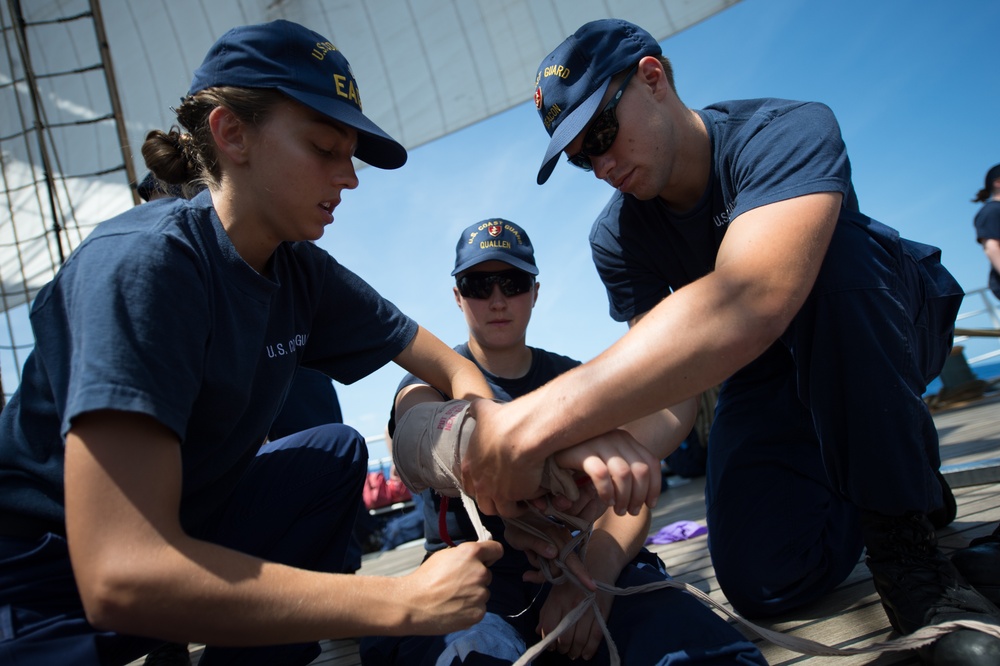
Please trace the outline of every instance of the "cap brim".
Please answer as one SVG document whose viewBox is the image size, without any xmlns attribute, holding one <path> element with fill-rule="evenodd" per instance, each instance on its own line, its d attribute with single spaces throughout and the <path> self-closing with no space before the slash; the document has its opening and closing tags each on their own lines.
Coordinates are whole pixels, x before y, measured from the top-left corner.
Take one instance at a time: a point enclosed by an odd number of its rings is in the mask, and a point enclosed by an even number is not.
<svg viewBox="0 0 1000 666">
<path fill-rule="evenodd" d="M 532 275 L 537 275 L 538 271 L 537 267 L 510 255 L 509 253 L 502 251 L 495 252 L 486 252 L 458 266 L 452 271 L 451 275 L 455 276 L 462 272 L 467 270 L 472 267 L 488 261 L 495 260 L 503 262 Z"/>
<path fill-rule="evenodd" d="M 404 165 L 407 160 L 407 153 L 405 148 L 350 104 L 332 99 L 328 96 L 309 93 L 278 87 L 281 92 L 332 119 L 354 128 L 359 133 L 357 150 L 355 154 L 356 158 L 374 167 L 385 169 L 395 169 Z"/>
<path fill-rule="evenodd" d="M 583 131 L 594 115 L 611 81 L 610 77 L 602 84 L 581 104 L 562 120 L 553 133 L 537 177 L 537 184 L 544 184 L 552 173 L 560 155 L 579 133 Z"/>
</svg>

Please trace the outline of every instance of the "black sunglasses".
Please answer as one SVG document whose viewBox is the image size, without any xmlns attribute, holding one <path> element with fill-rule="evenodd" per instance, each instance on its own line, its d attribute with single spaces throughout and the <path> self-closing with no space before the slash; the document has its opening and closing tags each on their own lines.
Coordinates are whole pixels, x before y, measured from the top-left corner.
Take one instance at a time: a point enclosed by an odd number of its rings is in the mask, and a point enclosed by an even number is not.
<svg viewBox="0 0 1000 666">
<path fill-rule="evenodd" d="M 606 153 L 611 147 L 617 136 L 619 126 L 615 112 L 617 106 L 630 80 L 637 70 L 637 66 L 630 70 L 615 94 L 608 102 L 592 123 L 584 138 L 581 152 L 568 157 L 570 163 L 579 168 L 588 171 L 593 169 L 591 158 Z"/>
<path fill-rule="evenodd" d="M 491 296 L 493 284 L 499 285 L 502 294 L 507 297 L 523 294 L 531 290 L 534 283 L 534 276 L 526 272 L 514 269 L 495 272 L 472 272 L 464 274 L 455 281 L 460 294 L 465 298 L 486 299 Z"/>
</svg>

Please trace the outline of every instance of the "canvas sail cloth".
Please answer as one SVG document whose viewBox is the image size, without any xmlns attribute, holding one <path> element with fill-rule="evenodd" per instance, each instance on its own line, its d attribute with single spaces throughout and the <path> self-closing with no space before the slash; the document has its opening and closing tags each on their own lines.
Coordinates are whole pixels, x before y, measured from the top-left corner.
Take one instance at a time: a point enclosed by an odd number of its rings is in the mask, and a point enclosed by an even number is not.
<svg viewBox="0 0 1000 666">
<path fill-rule="evenodd" d="M 0 51 L 0 147 L 3 199 L 0 203 L 0 312 L 26 302 L 52 277 L 64 259 L 98 223 L 138 203 L 129 184 L 127 161 L 139 179 L 145 172 L 139 149 L 148 130 L 168 128 L 175 120 L 170 109 L 188 89 L 193 72 L 212 43 L 232 26 L 281 19 L 296 21 L 327 37 L 348 56 L 360 85 L 365 113 L 409 150 L 531 99 L 536 66 L 546 54 L 585 21 L 617 15 L 640 24 L 661 40 L 733 4 L 738 0 L 649 0 L 645 2 L 564 0 L 420 0 L 374 2 L 340 0 L 12 0 L 0 4 L 0 20 L 5 48 Z M 107 52 L 100 50 L 98 17 L 106 35 Z M 120 100 L 120 117 L 116 125 L 114 99 Z"/>
<path fill-rule="evenodd" d="M 479 540 L 492 538 L 483 526 L 474 502 L 461 484 L 461 465 L 476 426 L 468 401 L 452 400 L 444 403 L 431 402 L 416 404 L 399 418 L 393 438 L 393 462 L 402 480 L 414 493 L 430 488 L 447 497 L 461 497 Z M 758 636 L 786 649 L 813 656 L 841 656 L 909 650 L 928 645 L 947 633 L 961 629 L 972 629 L 1000 638 L 1000 626 L 974 621 L 961 620 L 928 626 L 906 636 L 862 647 L 839 648 L 760 627 L 736 614 L 694 586 L 669 579 L 627 589 L 596 582 L 597 589 L 613 595 L 631 595 L 668 587 L 685 590 L 710 607 L 724 614 Z M 567 544 L 561 546 L 560 554 L 551 560 L 540 559 L 542 572 L 551 584 L 575 584 L 586 592 L 585 599 L 563 618 L 556 628 L 527 650 L 514 665 L 521 666 L 531 663 L 568 628 L 587 612 L 593 613 L 608 646 L 611 665 L 621 664 L 618 652 L 596 601 L 595 593 L 587 590 L 563 563 L 573 550 L 586 547 L 593 524 L 580 524 L 579 519 L 554 510 L 551 504 L 547 513 L 578 532 Z M 559 494 L 575 499 L 580 495 L 571 473 L 558 467 L 551 458 L 546 461 L 541 486 L 551 494 Z M 504 518 L 505 523 L 513 525 L 551 542 L 548 536 L 527 522 L 514 518 Z M 529 511 L 539 512 L 529 504 Z"/>
</svg>

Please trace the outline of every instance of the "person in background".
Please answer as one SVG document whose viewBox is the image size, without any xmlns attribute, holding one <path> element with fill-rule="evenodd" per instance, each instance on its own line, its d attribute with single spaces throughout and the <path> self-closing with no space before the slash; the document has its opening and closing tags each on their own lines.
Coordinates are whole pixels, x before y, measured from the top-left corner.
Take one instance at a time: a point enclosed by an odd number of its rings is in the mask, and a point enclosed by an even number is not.
<svg viewBox="0 0 1000 666">
<path fill-rule="evenodd" d="M 987 171 L 983 189 L 979 190 L 973 202 L 983 204 L 974 219 L 977 240 L 982 246 L 990 265 L 988 288 L 1000 300 L 1000 164 L 996 164 Z M 965 577 L 971 583 L 996 605 L 1000 605 L 1000 581 L 997 576 L 1000 571 L 1000 522 L 991 534 L 973 539 L 967 547 L 956 551 L 952 556 L 953 563 Z"/>
<path fill-rule="evenodd" d="M 974 221 L 977 242 L 981 244 L 990 266 L 988 282 L 989 290 L 1000 300 L 1000 163 L 990 168 L 986 174 L 984 188 L 979 191 L 972 202 L 984 204 L 975 216 Z"/>
<path fill-rule="evenodd" d="M 360 90 L 345 57 L 328 39 L 294 22 L 276 21 L 231 29 L 211 47 L 176 111 L 181 129 L 151 132 L 143 146 L 144 159 L 156 178 L 172 184 L 200 182 L 208 188 L 191 199 L 167 198 L 140 205 L 100 225 L 82 242 L 32 304 L 30 319 L 36 342 L 14 396 L 0 415 L 0 609 L 4 609 L 0 662 L 27 664 L 125 664 L 165 641 L 206 643 L 200 664 L 309 664 L 319 653 L 318 640 L 378 633 L 441 634 L 471 626 L 484 617 L 489 567 L 503 551 L 497 543 L 470 543 L 437 555 L 408 576 L 393 578 L 342 575 L 368 461 L 364 439 L 346 424 L 328 424 L 273 441 L 265 441 L 298 367 L 306 366 L 348 384 L 392 361 L 451 394 L 472 398 L 493 396 L 476 365 L 456 354 L 314 243 L 329 225 L 345 191 L 358 187 L 353 158 L 387 170 L 404 165 L 407 151 L 362 114 Z"/>
<path fill-rule="evenodd" d="M 521 396 L 580 363 L 576 360 L 526 344 L 526 336 L 531 314 L 540 292 L 533 247 L 525 229 L 510 221 L 495 217 L 469 226 L 459 237 L 456 248 L 454 298 L 468 325 L 468 340 L 454 349 L 480 367 L 498 400 L 509 400 Z M 571 584 L 545 585 L 532 564 L 537 551 L 553 557 L 551 544 L 525 541 L 523 535 L 511 534 L 507 543 L 504 524 L 498 517 L 479 514 L 487 529 L 504 545 L 504 556 L 491 566 L 492 580 L 486 618 L 471 628 L 436 637 L 382 637 L 361 639 L 362 663 L 374 665 L 511 664 L 530 646 L 549 633 L 584 597 L 581 589 Z M 599 592 L 599 607 L 624 664 L 766 664 L 758 650 L 731 626 L 686 593 L 671 588 L 618 598 Z M 636 516 L 607 512 L 595 522 L 582 572 L 593 579 L 624 588 L 668 579 L 661 560 L 643 547 L 650 525 L 650 510 L 644 507 Z M 452 545 L 475 541 L 477 535 L 461 502 L 450 501 L 430 489 L 423 491 L 425 537 L 428 556 Z M 557 637 L 554 647 L 558 661 L 592 660 L 596 664 L 608 663 L 609 651 L 595 618 L 589 611 L 569 630 Z M 694 421 L 692 401 L 633 425 L 633 430 L 661 457 L 677 446 Z M 444 402 L 450 396 L 409 374 L 399 384 L 392 416 L 420 402 Z"/>
<path fill-rule="evenodd" d="M 941 474 L 937 430 L 922 396 L 949 354 L 963 290 L 941 263 L 939 249 L 907 239 L 861 212 L 852 182 L 850 162 L 835 115 L 823 104 L 767 98 L 721 102 L 691 110 L 679 99 L 670 62 L 649 32 L 622 19 L 587 22 L 546 56 L 537 70 L 534 101 L 549 140 L 537 181 L 544 184 L 561 156 L 615 190 L 589 232 L 593 257 L 607 292 L 612 318 L 630 323 L 630 331 L 594 359 L 509 404 L 475 400 L 471 410 L 477 426 L 463 464 L 464 484 L 485 512 L 513 515 L 539 490 L 543 461 L 589 438 L 723 382 L 707 451 L 706 500 L 710 552 L 720 586 L 731 604 L 745 616 L 762 617 L 793 611 L 826 595 L 850 574 L 865 547 L 873 581 L 892 626 L 902 634 L 958 618 L 1000 624 L 1000 610 L 962 576 L 938 547 L 935 531 L 955 518 L 954 499 Z M 1000 638 L 965 628 L 946 634 L 919 655 L 933 664 L 1000 664 Z M 651 473 L 634 467 L 615 493 L 600 495 L 620 509 L 636 510 Z"/>
</svg>

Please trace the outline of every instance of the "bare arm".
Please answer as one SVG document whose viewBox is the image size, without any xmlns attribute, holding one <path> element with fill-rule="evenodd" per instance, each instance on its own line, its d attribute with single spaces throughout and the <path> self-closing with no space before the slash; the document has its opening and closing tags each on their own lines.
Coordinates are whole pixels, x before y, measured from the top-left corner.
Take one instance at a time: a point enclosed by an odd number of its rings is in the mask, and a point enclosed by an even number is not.
<svg viewBox="0 0 1000 666">
<path fill-rule="evenodd" d="M 413 340 L 394 360 L 399 365 L 432 386 L 440 389 L 446 394 L 456 399 L 471 400 L 478 398 L 493 398 L 492 391 L 476 365 L 453 350 L 424 328 L 420 327 Z M 397 403 L 397 419 L 413 404 L 404 403 L 403 410 Z M 425 386 L 426 391 L 433 390 Z"/>
<path fill-rule="evenodd" d="M 771 204 L 746 212 L 732 222 L 718 254 L 715 271 L 673 293 L 654 308 L 621 339 L 594 360 L 564 374 L 534 392 L 497 409 L 477 407 L 474 457 L 467 457 L 463 471 L 466 487 L 474 488 L 483 510 L 508 510 L 512 501 L 532 495 L 541 476 L 524 470 L 539 470 L 546 456 L 672 404 L 679 403 L 716 384 L 761 354 L 788 326 L 812 288 L 837 221 L 842 196 L 835 193 L 818 193 Z M 513 466 L 520 471 L 517 475 L 504 473 Z"/>
<path fill-rule="evenodd" d="M 590 587 L 594 579 L 613 583 L 623 566 L 635 556 L 645 541 L 649 515 L 647 505 L 656 500 L 644 494 L 647 490 L 657 496 L 660 491 L 659 460 L 673 451 L 690 431 L 695 416 L 696 406 L 693 399 L 625 425 L 619 429 L 557 453 L 555 462 L 565 469 L 586 471 L 592 479 L 596 476 L 614 486 L 615 497 L 636 495 L 637 508 L 629 514 L 627 504 L 616 505 L 613 512 L 607 511 L 608 505 L 585 490 L 576 504 L 562 498 L 550 498 L 560 510 L 594 522 L 595 528 L 601 535 L 588 551 L 588 563 L 598 563 L 598 567 L 586 566 L 573 557 L 566 563 Z M 507 526 L 508 540 L 517 548 L 539 554 L 550 559 L 556 557 L 558 549 L 545 540 Z M 633 445 L 647 452 L 647 458 L 639 465 L 632 456 Z M 633 483 L 633 488 L 626 490 L 621 484 L 649 476 L 649 483 L 645 485 Z M 536 506 L 544 511 L 545 503 L 536 501 Z"/>
<path fill-rule="evenodd" d="M 585 559 L 582 563 L 572 560 L 572 568 L 586 585 L 596 581 L 611 585 L 615 584 L 622 570 L 639 552 L 644 545 L 651 521 L 651 513 L 647 504 L 642 504 L 637 514 L 613 511 L 606 511 L 595 521 Z M 696 408 L 695 400 L 691 399 L 671 408 L 663 410 L 623 426 L 641 445 L 650 450 L 657 459 L 663 458 L 677 447 L 692 427 Z M 572 659 L 591 659 L 603 641 L 603 633 L 592 613 L 587 613 L 570 629 L 556 639 L 556 650 Z M 565 584 L 553 587 L 539 614 L 539 621 L 536 631 L 543 637 L 552 632 L 561 620 L 584 599 L 584 591 L 575 585 Z M 611 615 L 614 595 L 597 591 L 597 604 L 605 620 Z M 565 462 L 577 446 L 556 455 L 557 461 Z M 525 579 L 540 583 L 545 581 L 540 574 L 526 574 Z M 659 467 L 655 469 L 656 482 L 651 488 L 659 492 Z M 586 576 L 581 576 L 580 568 Z"/>
<path fill-rule="evenodd" d="M 610 512 L 605 513 L 595 524 L 587 550 L 584 565 L 592 579 L 610 585 L 614 585 L 623 568 L 632 560 L 642 547 L 650 524 L 650 510 L 644 507 L 638 516 L 628 515 L 620 516 Z M 576 624 L 556 639 L 556 649 L 572 659 L 582 658 L 589 659 L 595 654 L 603 639 L 603 634 L 592 613 L 586 613 Z M 539 621 L 536 631 L 543 637 L 552 632 L 561 620 L 584 599 L 584 591 L 572 584 L 566 583 L 553 587 L 539 613 Z M 606 621 L 610 615 L 614 599 L 613 595 L 597 591 L 597 603 Z M 540 576 L 526 575 L 524 579 L 543 582 Z"/>
<path fill-rule="evenodd" d="M 563 498 L 554 498 L 557 508 L 584 517 L 597 515 L 610 506 L 619 515 L 630 513 L 636 516 L 644 505 L 654 507 L 661 490 L 659 461 L 675 450 L 691 430 L 697 407 L 693 398 L 676 405 L 662 410 L 557 452 L 553 457 L 558 467 L 583 473 L 590 478 L 597 496 L 593 498 L 587 493 L 573 505 Z M 514 515 L 515 507 L 506 506 L 499 512 L 503 515 Z M 588 501 L 593 501 L 594 506 L 587 506 Z"/>
<path fill-rule="evenodd" d="M 100 628 L 179 641 L 193 641 L 222 645 L 261 645 L 370 634 L 441 633 L 472 624 L 483 616 L 489 573 L 484 566 L 500 555 L 496 544 L 470 544 L 450 566 L 433 566 L 396 579 L 321 573 L 276 564 L 185 535 L 178 518 L 181 490 L 180 446 L 175 435 L 146 415 L 107 411 L 87 414 L 77 419 L 67 438 L 65 483 L 68 542 L 74 573 L 89 622 Z M 380 602 L 388 595 L 395 601 L 389 607 Z"/>
</svg>

